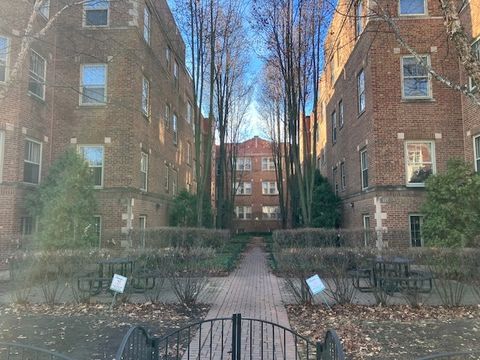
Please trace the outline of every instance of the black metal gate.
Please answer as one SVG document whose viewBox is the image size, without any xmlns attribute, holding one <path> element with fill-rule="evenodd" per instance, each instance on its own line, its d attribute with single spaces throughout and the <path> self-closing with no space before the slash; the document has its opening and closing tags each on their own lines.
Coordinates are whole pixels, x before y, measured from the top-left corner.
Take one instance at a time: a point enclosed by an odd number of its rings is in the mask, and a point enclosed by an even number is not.
<svg viewBox="0 0 480 360">
<path fill-rule="evenodd" d="M 268 321 L 250 318 L 242 318 L 241 314 L 235 314 L 230 318 L 220 318 L 201 321 L 190 325 L 163 337 L 151 337 L 147 330 L 141 327 L 132 327 L 125 336 L 116 354 L 115 360 L 187 360 L 194 359 L 201 360 L 205 359 L 216 360 L 239 360 L 243 359 L 258 360 L 341 360 L 345 359 L 342 345 L 335 331 L 331 330 L 327 331 L 323 342 L 314 342 L 281 325 Z"/>
</svg>

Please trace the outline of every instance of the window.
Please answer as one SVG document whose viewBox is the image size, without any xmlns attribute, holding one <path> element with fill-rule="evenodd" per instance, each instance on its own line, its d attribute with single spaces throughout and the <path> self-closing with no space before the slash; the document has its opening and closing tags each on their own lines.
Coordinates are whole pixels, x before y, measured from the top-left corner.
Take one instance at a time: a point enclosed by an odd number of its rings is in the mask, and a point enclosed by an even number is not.
<svg viewBox="0 0 480 360">
<path fill-rule="evenodd" d="M 97 189 L 103 186 L 103 176 L 104 154 L 104 150 L 103 146 L 98 146 L 80 145 L 79 148 L 79 152 L 80 154 L 88 164 L 90 168 L 94 181 L 94 185 Z"/>
<path fill-rule="evenodd" d="M 187 102 L 187 122 L 188 124 L 192 124 L 193 116 L 193 110 L 192 106 L 190 102 Z"/>
<path fill-rule="evenodd" d="M 363 224 L 364 236 L 364 243 L 365 247 L 369 246 L 371 241 L 370 219 L 370 216 L 368 215 L 362 215 Z"/>
<path fill-rule="evenodd" d="M 170 47 L 166 47 L 165 53 L 167 65 L 169 67 L 171 59 L 171 51 Z"/>
<path fill-rule="evenodd" d="M 177 61 L 175 60 L 173 69 L 173 73 L 174 77 L 175 87 L 178 87 L 179 70 L 179 66 Z"/>
<path fill-rule="evenodd" d="M 1 36 L 0 37 L 0 82 L 6 82 L 7 80 L 7 67 L 8 63 L 9 45 L 9 38 Z"/>
<path fill-rule="evenodd" d="M 252 207 L 250 206 L 237 206 L 235 209 L 236 218 L 240 220 L 247 220 L 252 218 Z"/>
<path fill-rule="evenodd" d="M 24 236 L 32 235 L 36 230 L 36 222 L 34 218 L 30 216 L 25 216 L 20 219 L 20 223 L 21 235 Z"/>
<path fill-rule="evenodd" d="M 236 170 L 239 171 L 250 171 L 251 169 L 251 158 L 246 158 L 238 157 L 236 161 Z"/>
<path fill-rule="evenodd" d="M 334 189 L 335 195 L 337 195 L 338 197 L 339 189 L 339 188 L 337 176 L 337 167 L 336 167 L 334 168 L 333 169 L 333 177 Z"/>
<path fill-rule="evenodd" d="M 167 193 L 169 190 L 169 166 L 167 165 L 165 165 L 164 170 L 164 187 Z"/>
<path fill-rule="evenodd" d="M 368 156 L 366 148 L 365 150 L 360 151 L 360 156 L 361 174 L 361 178 L 362 190 L 367 189 L 369 180 L 368 177 Z"/>
<path fill-rule="evenodd" d="M 38 184 L 40 179 L 42 146 L 41 143 L 28 139 L 25 142 L 24 167 L 23 181 L 27 183 Z"/>
<path fill-rule="evenodd" d="M 280 207 L 278 206 L 262 206 L 262 219 L 267 220 L 279 220 L 281 216 L 280 211 Z"/>
<path fill-rule="evenodd" d="M 144 39 L 146 42 L 146 43 L 150 45 L 151 29 L 151 12 L 147 5 L 146 7 L 145 5 L 144 12 L 144 27 L 143 31 Z"/>
<path fill-rule="evenodd" d="M 360 36 L 363 31 L 364 24 L 363 7 L 362 0 L 358 0 L 355 9 L 356 33 L 356 37 Z"/>
<path fill-rule="evenodd" d="M 365 110 L 366 101 L 365 96 L 365 76 L 363 68 L 358 74 L 357 77 L 357 83 L 358 103 L 358 109 L 359 113 L 363 113 Z"/>
<path fill-rule="evenodd" d="M 274 171 L 275 169 L 275 163 L 273 157 L 265 157 L 263 158 L 262 159 L 262 171 Z"/>
<path fill-rule="evenodd" d="M 3 179 L 3 169 L 4 157 L 5 139 L 5 133 L 4 131 L 0 131 L 0 183 L 2 183 Z"/>
<path fill-rule="evenodd" d="M 344 125 L 344 109 L 343 102 L 341 99 L 338 104 L 338 114 L 339 126 L 341 129 Z"/>
<path fill-rule="evenodd" d="M 97 215 L 94 215 L 93 218 L 92 227 L 93 225 L 93 232 L 95 236 L 98 241 L 98 245 L 100 248 L 101 244 L 101 239 L 102 221 L 101 216 Z"/>
<path fill-rule="evenodd" d="M 146 191 L 147 191 L 148 187 L 148 154 L 143 152 L 141 153 L 140 168 L 140 189 Z"/>
<path fill-rule="evenodd" d="M 337 139 L 337 122 L 336 111 L 334 111 L 331 116 L 332 134 L 332 143 L 335 144 Z"/>
<path fill-rule="evenodd" d="M 192 155 L 192 147 L 190 142 L 187 142 L 187 148 L 186 161 L 188 165 L 191 165 Z"/>
<path fill-rule="evenodd" d="M 167 104 L 165 106 L 165 112 L 164 117 L 165 127 L 168 129 L 170 126 L 170 106 L 171 105 Z"/>
<path fill-rule="evenodd" d="M 142 248 L 145 248 L 145 243 L 146 235 L 145 237 L 146 227 L 146 223 L 147 219 L 146 215 L 140 215 L 139 218 L 139 237 L 140 243 Z"/>
<path fill-rule="evenodd" d="M 107 26 L 108 24 L 109 0 L 90 0 L 84 3 L 84 26 Z"/>
<path fill-rule="evenodd" d="M 335 53 L 334 53 L 330 62 L 330 77 L 331 85 L 334 86 L 335 80 L 335 62 L 334 57 L 335 59 Z"/>
<path fill-rule="evenodd" d="M 107 66 L 104 64 L 86 64 L 81 66 L 81 88 L 80 103 L 83 105 L 89 105 L 106 104 L 106 88 Z"/>
<path fill-rule="evenodd" d="M 28 88 L 30 93 L 43 100 L 45 95 L 45 83 L 46 63 L 43 57 L 42 57 L 34 51 L 31 51 L 30 54 L 29 83 Z"/>
<path fill-rule="evenodd" d="M 430 175 L 435 173 L 434 148 L 434 143 L 430 141 L 409 141 L 405 143 L 405 154 L 407 186 L 424 186 L 425 181 Z"/>
<path fill-rule="evenodd" d="M 476 59 L 480 61 L 480 38 L 477 39 L 477 40 L 472 43 L 471 48 L 472 52 L 474 55 Z M 477 85 L 470 76 L 469 78 L 469 88 L 471 92 L 477 88 Z M 0 39 L 0 53 L 1 51 L 1 37 Z M 0 66 L 0 77 L 1 75 L 1 64 Z M 1 77 L 0 79 L 1 81 Z"/>
<path fill-rule="evenodd" d="M 426 13 L 426 0 L 400 0 L 399 3 L 399 11 L 400 15 L 425 15 Z"/>
<path fill-rule="evenodd" d="M 402 94 L 403 98 L 411 99 L 420 98 L 431 98 L 431 83 L 429 74 L 425 67 L 417 62 L 416 58 L 409 56 L 404 56 L 402 59 Z M 429 63 L 429 56 L 421 56 L 423 63 Z"/>
<path fill-rule="evenodd" d="M 345 163 L 341 161 L 340 168 L 341 186 L 342 190 L 345 190 L 346 188 L 346 178 L 345 167 Z"/>
<path fill-rule="evenodd" d="M 410 229 L 410 235 L 411 243 L 412 247 L 419 247 L 423 246 L 422 229 L 423 221 L 423 217 L 424 216 L 415 214 L 416 215 L 410 215 L 409 217 Z"/>
<path fill-rule="evenodd" d="M 252 183 L 250 182 L 240 182 L 242 183 L 236 182 L 235 186 L 236 188 L 236 195 L 251 195 L 252 193 Z"/>
<path fill-rule="evenodd" d="M 149 80 L 145 77 L 143 77 L 142 88 L 142 113 L 148 118 L 150 114 L 150 84 Z"/>
<path fill-rule="evenodd" d="M 39 7 L 39 12 L 44 18 L 48 19 L 49 17 L 50 0 L 44 0 L 43 4 Z"/>
<path fill-rule="evenodd" d="M 474 150 L 475 166 L 475 170 L 476 172 L 480 172 L 480 135 L 479 135 L 474 138 Z M 1 145 L 2 147 L 1 140 L 1 132 L 0 134 L 0 164 L 2 163 L 1 152 Z M 1 166 L 0 168 L 0 182 L 1 180 Z"/>
<path fill-rule="evenodd" d="M 176 144 L 177 144 L 178 140 L 177 116 L 174 112 L 172 119 L 173 138 L 173 143 Z"/>
<path fill-rule="evenodd" d="M 176 196 L 177 192 L 177 171 L 173 170 L 172 173 L 172 196 Z"/>
<path fill-rule="evenodd" d="M 275 181 L 266 181 L 262 182 L 262 194 L 265 195 L 278 195 L 278 191 L 277 184 Z"/>
</svg>

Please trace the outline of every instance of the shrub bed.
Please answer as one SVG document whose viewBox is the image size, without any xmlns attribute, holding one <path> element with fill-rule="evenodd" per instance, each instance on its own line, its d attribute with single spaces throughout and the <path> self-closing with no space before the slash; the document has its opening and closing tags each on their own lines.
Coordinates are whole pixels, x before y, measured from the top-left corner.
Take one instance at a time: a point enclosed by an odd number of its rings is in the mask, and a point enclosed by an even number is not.
<svg viewBox="0 0 480 360">
<path fill-rule="evenodd" d="M 281 247 L 327 247 L 350 246 L 352 247 L 364 245 L 364 230 L 325 229 L 321 228 L 301 228 L 303 229 L 281 230 L 274 231 L 272 236 L 274 244 Z M 375 244 L 374 232 L 371 232 L 369 237 L 371 244 L 367 244 L 370 246 Z"/>
</svg>

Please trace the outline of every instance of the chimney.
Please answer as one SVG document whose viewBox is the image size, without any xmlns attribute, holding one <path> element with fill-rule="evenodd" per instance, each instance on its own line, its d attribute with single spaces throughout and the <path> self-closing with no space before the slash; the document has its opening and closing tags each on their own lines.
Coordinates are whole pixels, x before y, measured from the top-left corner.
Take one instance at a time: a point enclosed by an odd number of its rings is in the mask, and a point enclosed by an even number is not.
<svg viewBox="0 0 480 360">
<path fill-rule="evenodd" d="M 253 137 L 255 138 L 255 148 L 258 148 L 258 136 Z"/>
</svg>

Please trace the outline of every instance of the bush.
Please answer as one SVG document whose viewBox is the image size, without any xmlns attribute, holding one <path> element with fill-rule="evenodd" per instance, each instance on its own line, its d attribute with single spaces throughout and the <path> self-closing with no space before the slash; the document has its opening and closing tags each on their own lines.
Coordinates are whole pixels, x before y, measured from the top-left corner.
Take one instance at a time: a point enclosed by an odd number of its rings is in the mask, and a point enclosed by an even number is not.
<svg viewBox="0 0 480 360">
<path fill-rule="evenodd" d="M 305 229 L 283 230 L 277 230 L 273 232 L 273 241 L 274 245 L 284 248 L 297 247 L 327 247 L 350 246 L 352 247 L 364 245 L 364 230 L 325 229 L 319 228 L 303 228 Z M 373 232 L 369 236 L 374 237 Z"/>
<path fill-rule="evenodd" d="M 154 249 L 176 247 L 190 248 L 192 247 L 196 248 L 200 247 L 220 249 L 230 241 L 230 233 L 226 230 L 219 230 L 200 228 L 160 227 L 162 228 L 157 228 L 149 229 L 143 232 L 135 231 L 131 234 L 134 244 L 140 246 L 141 244 L 140 238 L 144 235 L 145 243 L 145 248 Z"/>
</svg>

